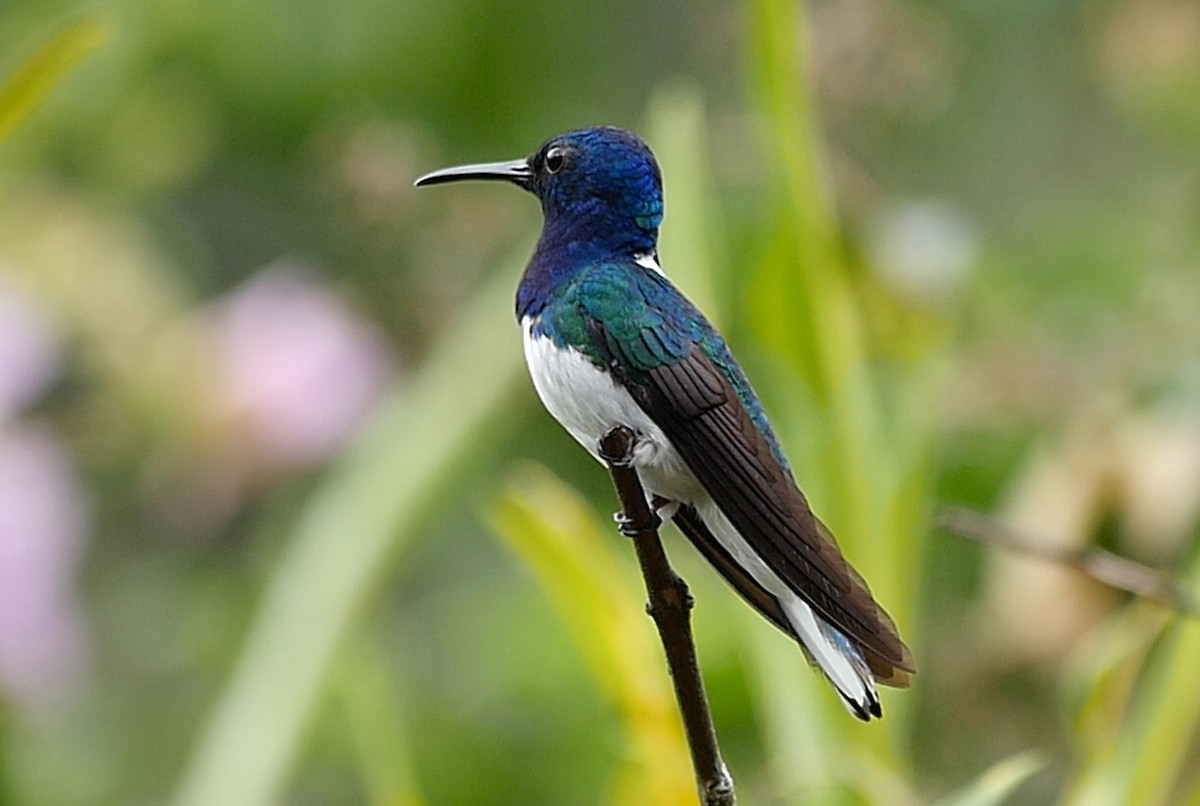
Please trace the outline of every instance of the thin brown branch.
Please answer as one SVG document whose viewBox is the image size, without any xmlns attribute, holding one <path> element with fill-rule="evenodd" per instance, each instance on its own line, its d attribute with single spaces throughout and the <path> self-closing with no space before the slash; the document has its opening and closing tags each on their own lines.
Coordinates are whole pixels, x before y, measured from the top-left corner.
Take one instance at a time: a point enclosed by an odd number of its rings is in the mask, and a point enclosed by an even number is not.
<svg viewBox="0 0 1200 806">
<path fill-rule="evenodd" d="M 691 755 L 701 804 L 705 806 L 736 806 L 733 781 L 722 759 L 700 670 L 690 624 L 692 600 L 686 584 L 670 566 L 657 531 L 661 521 L 650 507 L 636 471 L 631 466 L 635 437 L 628 428 L 617 426 L 600 439 L 600 454 L 607 464 L 622 508 L 619 518 L 621 532 L 632 538 L 647 590 L 648 598 L 647 611 L 654 621 L 664 648 Z"/>
<path fill-rule="evenodd" d="M 1062 549 L 1054 547 L 1031 536 L 1019 533 L 976 512 L 962 507 L 950 507 L 942 510 L 936 520 L 937 526 L 958 537 L 1000 547 L 1074 568 L 1111 587 L 1157 601 L 1182 613 L 1195 617 L 1200 616 L 1200 608 L 1192 594 L 1169 575 L 1104 550 L 1092 547 Z"/>
</svg>

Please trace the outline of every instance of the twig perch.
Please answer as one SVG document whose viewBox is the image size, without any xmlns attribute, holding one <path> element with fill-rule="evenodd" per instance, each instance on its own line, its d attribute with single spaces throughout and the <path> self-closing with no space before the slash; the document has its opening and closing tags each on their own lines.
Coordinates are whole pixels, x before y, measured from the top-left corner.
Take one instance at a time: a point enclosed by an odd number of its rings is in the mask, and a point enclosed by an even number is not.
<svg viewBox="0 0 1200 806">
<path fill-rule="evenodd" d="M 622 509 L 618 517 L 621 531 L 632 539 L 648 592 L 647 611 L 654 621 L 664 648 L 692 759 L 700 800 L 703 806 L 736 806 L 733 781 L 722 759 L 702 678 L 690 626 L 690 613 L 693 603 L 687 585 L 670 566 L 657 531 L 662 520 L 651 510 L 636 471 L 631 466 L 635 437 L 630 429 L 618 425 L 600 439 L 600 454 L 608 466 Z"/>
<path fill-rule="evenodd" d="M 1108 586 L 1154 600 L 1192 617 L 1200 617 L 1200 608 L 1191 593 L 1166 574 L 1098 548 L 1055 548 L 1033 538 L 1019 533 L 980 514 L 965 508 L 951 507 L 939 512 L 936 525 L 955 536 L 1000 547 L 1074 568 Z"/>
</svg>

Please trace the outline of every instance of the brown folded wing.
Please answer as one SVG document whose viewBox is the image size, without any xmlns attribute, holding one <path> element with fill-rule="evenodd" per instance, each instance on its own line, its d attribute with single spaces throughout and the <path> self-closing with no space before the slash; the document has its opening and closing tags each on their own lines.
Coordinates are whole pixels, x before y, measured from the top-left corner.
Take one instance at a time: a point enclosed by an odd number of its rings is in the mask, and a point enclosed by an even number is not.
<svg viewBox="0 0 1200 806">
<path fill-rule="evenodd" d="M 911 654 L 900 638 L 892 620 L 875 601 L 864 581 L 845 559 L 830 534 L 811 512 L 806 500 L 777 459 L 724 374 L 697 346 L 682 361 L 640 373 L 636 384 L 625 380 L 634 398 L 663 431 L 737 531 L 790 588 L 826 620 L 837 627 L 859 646 L 875 677 L 884 684 L 904 686 L 915 667 Z M 792 633 L 775 598 L 740 569 L 695 513 L 685 514 L 679 525 L 692 541 L 755 608 L 785 631 Z"/>
</svg>

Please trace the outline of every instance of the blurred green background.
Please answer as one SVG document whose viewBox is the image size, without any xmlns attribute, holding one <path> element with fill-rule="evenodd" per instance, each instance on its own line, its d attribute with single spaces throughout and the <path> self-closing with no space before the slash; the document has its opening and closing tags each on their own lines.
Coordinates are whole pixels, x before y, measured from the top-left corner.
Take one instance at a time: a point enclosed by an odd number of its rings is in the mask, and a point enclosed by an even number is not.
<svg viewBox="0 0 1200 806">
<path fill-rule="evenodd" d="M 933 525 L 939 506 L 964 503 L 1052 547 L 1100 546 L 1195 582 L 1200 472 L 1200 7 L 1192 0 L 853 0 L 717 2 L 507 3 L 6 0 L 0 14 L 0 474 L 0 804 L 537 804 L 694 802 L 690 773 L 630 546 L 612 530 L 609 480 L 539 408 L 524 373 L 511 296 L 540 224 L 535 201 L 495 186 L 413 191 L 414 176 L 453 163 L 520 157 L 559 130 L 608 122 L 641 132 L 664 164 L 667 211 L 661 253 L 666 270 L 721 326 L 761 392 L 809 497 L 906 635 L 922 668 L 911 691 L 885 693 L 886 720 L 866 727 L 849 718 L 789 641 L 747 610 L 671 529 L 666 544 L 698 600 L 694 624 L 719 733 L 744 804 L 1200 804 L 1200 626 L 1065 569 L 958 540 Z"/>
</svg>

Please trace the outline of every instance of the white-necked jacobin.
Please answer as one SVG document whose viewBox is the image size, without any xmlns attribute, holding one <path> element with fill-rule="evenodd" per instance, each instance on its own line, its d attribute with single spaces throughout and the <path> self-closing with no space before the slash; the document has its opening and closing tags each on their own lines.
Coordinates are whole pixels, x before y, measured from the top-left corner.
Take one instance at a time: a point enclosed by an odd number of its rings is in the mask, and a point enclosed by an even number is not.
<svg viewBox="0 0 1200 806">
<path fill-rule="evenodd" d="M 662 180 L 655 157 L 641 139 L 617 127 L 599 127 L 569 132 L 549 139 L 528 159 L 448 168 L 419 178 L 418 186 L 473 179 L 508 181 L 534 194 L 541 202 L 545 225 L 517 290 L 516 313 L 523 330 L 525 355 L 536 391 L 549 412 L 598 460 L 600 438 L 619 424 L 634 431 L 633 464 L 660 515 L 671 520 L 754 608 L 795 640 L 836 689 L 851 713 L 865 721 L 883 715 L 874 683 L 905 688 L 916 667 L 893 622 L 840 551 L 831 534 L 811 512 L 749 381 L 719 334 L 696 307 L 666 278 L 658 262 L 657 237 L 663 214 Z"/>
</svg>

